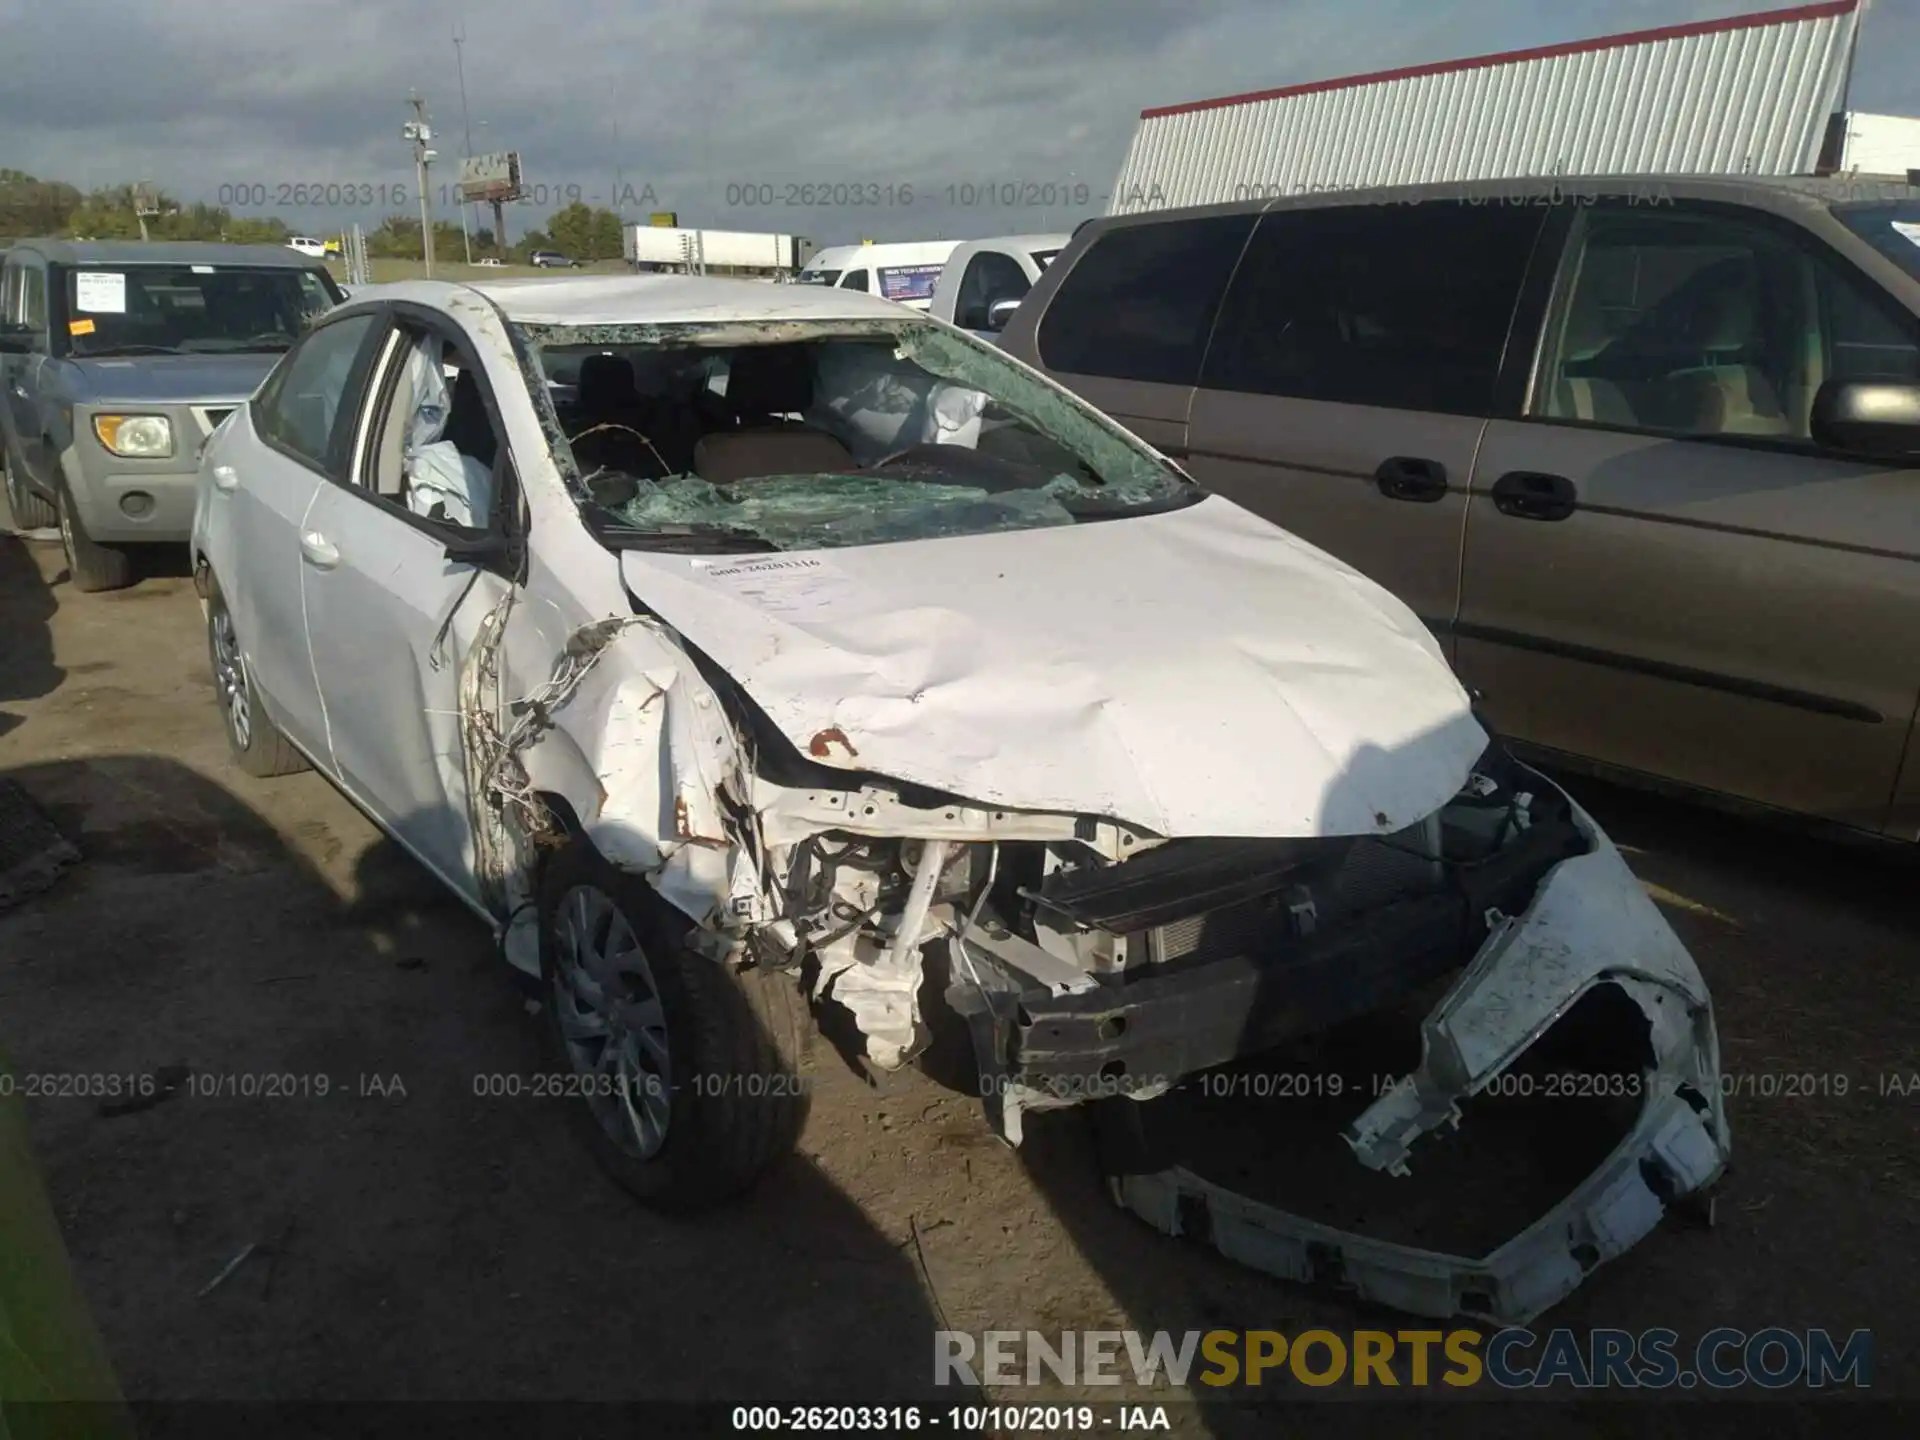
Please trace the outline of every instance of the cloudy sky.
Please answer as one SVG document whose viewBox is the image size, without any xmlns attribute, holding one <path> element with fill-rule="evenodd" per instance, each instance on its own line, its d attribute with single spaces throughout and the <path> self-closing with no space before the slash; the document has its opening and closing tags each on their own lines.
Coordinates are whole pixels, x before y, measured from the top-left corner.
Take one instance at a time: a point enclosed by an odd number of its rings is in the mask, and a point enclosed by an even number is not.
<svg viewBox="0 0 1920 1440">
<path fill-rule="evenodd" d="M 473 151 L 518 148 L 529 186 L 627 210 L 677 210 L 683 223 L 797 232 L 825 242 L 1067 228 L 1104 203 L 1078 209 L 964 204 L 969 190 L 1009 181 L 1109 191 L 1142 107 L 1768 8 L 1749 0 L 1081 0 L 535 0 L 251 0 L 0 0 L 0 165 L 86 186 L 148 177 L 181 198 L 232 201 L 237 212 L 276 213 L 307 234 L 413 207 L 380 202 L 413 179 L 410 148 L 400 135 L 410 87 L 424 94 L 437 135 L 436 189 L 467 145 L 452 34 L 461 26 Z M 1920 115 L 1920 0 L 1874 0 L 1855 77 L 1854 108 Z M 860 183 L 877 202 L 860 211 L 808 208 L 792 186 Z M 553 203 L 510 211 L 515 232 L 543 219 Z M 370 206 L 342 209 L 341 185 L 373 198 Z"/>
</svg>

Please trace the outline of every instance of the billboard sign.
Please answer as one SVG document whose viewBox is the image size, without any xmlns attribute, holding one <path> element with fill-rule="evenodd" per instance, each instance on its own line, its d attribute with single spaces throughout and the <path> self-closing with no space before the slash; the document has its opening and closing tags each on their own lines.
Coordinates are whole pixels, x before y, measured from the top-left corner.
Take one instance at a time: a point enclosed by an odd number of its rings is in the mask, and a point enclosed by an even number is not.
<svg viewBox="0 0 1920 1440">
<path fill-rule="evenodd" d="M 520 197 L 522 185 L 519 153 L 508 151 L 468 157 L 461 161 L 458 176 L 458 189 L 462 201 L 511 201 Z"/>
</svg>

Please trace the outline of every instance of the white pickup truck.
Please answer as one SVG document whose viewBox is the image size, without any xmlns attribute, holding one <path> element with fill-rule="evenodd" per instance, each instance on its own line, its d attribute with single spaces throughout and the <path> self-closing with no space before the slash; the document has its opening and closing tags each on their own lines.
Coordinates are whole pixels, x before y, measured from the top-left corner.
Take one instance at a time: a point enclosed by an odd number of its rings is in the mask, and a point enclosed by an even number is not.
<svg viewBox="0 0 1920 1440">
<path fill-rule="evenodd" d="M 989 340 L 999 333 L 1047 264 L 1059 254 L 1071 238 L 1068 234 L 1033 234 L 987 238 L 963 243 L 948 257 L 929 306 L 929 313 Z"/>
</svg>

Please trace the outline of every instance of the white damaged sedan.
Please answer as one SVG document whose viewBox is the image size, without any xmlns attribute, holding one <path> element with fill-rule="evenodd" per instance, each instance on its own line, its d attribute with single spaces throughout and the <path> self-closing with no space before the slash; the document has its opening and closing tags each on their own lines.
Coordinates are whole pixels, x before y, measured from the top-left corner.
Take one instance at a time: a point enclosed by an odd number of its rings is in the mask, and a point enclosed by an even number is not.
<svg viewBox="0 0 1920 1440">
<path fill-rule="evenodd" d="M 1234 1208 L 1181 1171 L 1130 1177 L 1121 1198 L 1173 1230 L 1199 1194 L 1242 1256 L 1292 1274 L 1332 1244 L 1350 1284 L 1406 1308 L 1524 1319 L 1641 1238 L 1671 1203 L 1717 1180 L 1729 1152 L 1710 1000 L 1696 967 L 1602 833 L 1559 789 L 1490 742 L 1436 642 L 1406 607 L 1352 569 L 1196 485 L 1164 457 L 1032 370 L 947 325 L 847 291 L 671 277 L 370 286 L 324 317 L 207 445 L 192 542 L 227 733 L 239 764 L 257 776 L 314 766 L 497 930 L 505 957 L 539 997 L 554 1062 L 574 1076 L 579 1121 L 603 1165 L 649 1204 L 691 1209 L 741 1191 L 794 1143 L 806 1102 L 794 1069 L 810 1015 L 834 1016 L 876 1070 L 913 1062 L 936 1015 L 964 1017 L 994 1125 L 1018 1144 L 1022 1112 L 1111 1094 L 1146 1103 L 1184 1078 L 1442 986 L 1419 1069 L 1355 1114 L 1345 1137 L 1358 1165 L 1391 1172 L 1592 990 L 1613 986 L 1632 1002 L 1620 1045 L 1641 1057 L 1646 1103 L 1613 1157 L 1511 1256 L 1459 1261 Z"/>
</svg>

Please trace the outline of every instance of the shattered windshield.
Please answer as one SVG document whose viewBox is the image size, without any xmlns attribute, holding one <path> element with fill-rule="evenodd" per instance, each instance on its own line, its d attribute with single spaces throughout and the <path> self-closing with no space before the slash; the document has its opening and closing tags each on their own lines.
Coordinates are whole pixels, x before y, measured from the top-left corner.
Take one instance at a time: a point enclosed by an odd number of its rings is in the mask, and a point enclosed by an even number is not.
<svg viewBox="0 0 1920 1440">
<path fill-rule="evenodd" d="M 523 327 L 533 360 L 574 473 L 568 479 L 588 524 L 608 543 L 619 547 L 741 552 L 818 549 L 1068 525 L 1159 511 L 1195 502 L 1201 491 L 1149 449 L 1086 406 L 1023 371 L 994 349 L 925 322 L 888 320 L 647 327 Z"/>
</svg>

